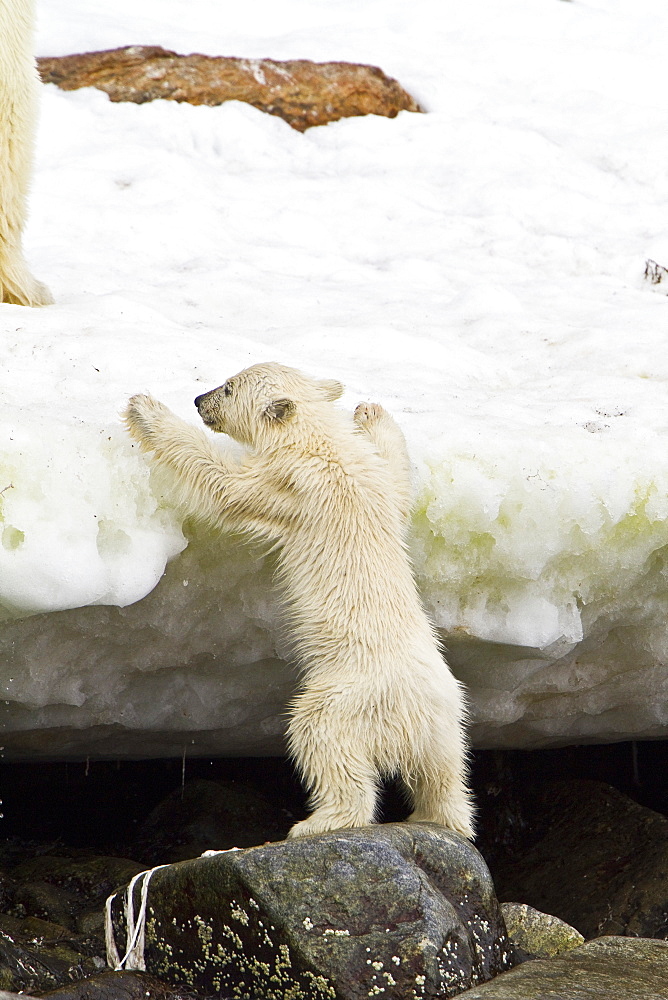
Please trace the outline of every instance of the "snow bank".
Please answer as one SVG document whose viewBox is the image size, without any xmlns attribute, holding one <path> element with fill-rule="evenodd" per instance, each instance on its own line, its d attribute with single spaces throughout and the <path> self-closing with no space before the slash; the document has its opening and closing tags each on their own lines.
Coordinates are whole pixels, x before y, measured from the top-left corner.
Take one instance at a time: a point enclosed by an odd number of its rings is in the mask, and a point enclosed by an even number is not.
<svg viewBox="0 0 668 1000">
<path fill-rule="evenodd" d="M 135 43 L 252 57 L 359 60 L 379 64 L 428 108 L 428 115 L 350 119 L 300 135 L 279 120 L 237 103 L 213 109 L 171 104 L 113 105 L 100 92 L 45 90 L 26 254 L 57 300 L 45 311 L 0 306 L 0 615 L 0 682 L 5 746 L 10 753 L 70 755 L 277 751 L 293 677 L 284 662 L 270 565 L 243 546 L 186 532 L 168 494 L 127 439 L 117 417 L 130 393 L 147 389 L 194 422 L 193 397 L 251 362 L 275 359 L 346 383 L 345 407 L 370 398 L 386 404 L 403 426 L 415 464 L 417 502 L 411 549 L 424 599 L 472 696 L 474 738 L 482 745 L 528 745 L 667 736 L 668 395 L 667 298 L 642 280 L 647 256 L 666 263 L 665 168 L 668 150 L 662 96 L 667 11 L 657 0 L 575 3 L 552 0 L 477 0 L 441 15 L 425 2 L 318 5 L 289 0 L 280 8 L 259 0 L 231 13 L 212 0 L 120 1 L 104 15 L 91 0 L 55 0 L 41 6 L 37 54 L 50 55 Z"/>
</svg>

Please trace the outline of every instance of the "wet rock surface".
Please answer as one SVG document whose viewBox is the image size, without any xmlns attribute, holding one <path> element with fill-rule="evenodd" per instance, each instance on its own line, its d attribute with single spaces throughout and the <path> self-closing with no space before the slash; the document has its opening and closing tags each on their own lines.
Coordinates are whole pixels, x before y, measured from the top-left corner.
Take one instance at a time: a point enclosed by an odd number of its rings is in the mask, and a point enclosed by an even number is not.
<svg viewBox="0 0 668 1000">
<path fill-rule="evenodd" d="M 177 989 L 149 974 L 139 971 L 128 972 L 107 970 L 80 981 L 75 982 L 44 994 L 54 1000 L 194 1000 L 194 994 L 184 989 Z"/>
<path fill-rule="evenodd" d="M 13 870 L 13 876 L 22 886 L 15 891 L 15 901 L 26 906 L 34 914 L 45 919 L 59 921 L 74 930 L 89 911 L 95 912 L 101 909 L 108 895 L 118 886 L 142 869 L 142 865 L 132 860 L 114 857 L 66 857 L 50 854 L 35 857 L 16 866 Z"/>
<path fill-rule="evenodd" d="M 66 91 L 92 86 L 107 93 L 111 100 L 143 103 L 157 99 L 167 99 L 199 105 L 218 105 L 230 100 L 242 101 L 281 118 L 298 131 L 347 117 L 373 114 L 394 117 L 402 110 L 422 111 L 416 101 L 393 79 L 388 77 L 378 67 L 340 62 L 315 63 L 309 60 L 278 61 L 267 59 L 245 59 L 194 54 L 184 55 L 155 46 L 129 46 L 112 50 L 38 59 L 38 68 L 43 82 L 54 83 Z"/>
<path fill-rule="evenodd" d="M 0 987 L 13 993 L 26 991 L 39 992 L 49 990 L 65 982 L 84 978 L 105 967 L 99 943 L 79 936 L 52 936 L 41 927 L 37 935 L 26 926 L 13 931 L 0 930 Z"/>
<path fill-rule="evenodd" d="M 0 864 L 0 882 L 4 904 L 0 917 L 0 988 L 12 991 L 46 991 L 78 979 L 85 978 L 105 968 L 104 932 L 102 911 L 105 899 L 114 888 L 142 869 L 142 865 L 125 859 L 110 857 L 67 857 L 40 854 L 11 866 L 6 853 Z"/>
</svg>

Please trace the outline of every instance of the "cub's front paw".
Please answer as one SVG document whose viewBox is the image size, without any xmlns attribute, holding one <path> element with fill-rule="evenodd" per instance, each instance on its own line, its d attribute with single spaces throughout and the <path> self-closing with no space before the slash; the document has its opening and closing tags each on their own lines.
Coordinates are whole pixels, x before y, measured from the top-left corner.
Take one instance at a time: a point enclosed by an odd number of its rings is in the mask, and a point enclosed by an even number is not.
<svg viewBox="0 0 668 1000">
<path fill-rule="evenodd" d="M 378 421 L 384 416 L 385 412 L 381 405 L 376 403 L 360 402 L 356 408 L 354 414 L 354 422 L 361 428 Z"/>
<path fill-rule="evenodd" d="M 124 422 L 131 436 L 144 445 L 150 447 L 152 443 L 152 436 L 155 431 L 159 421 L 168 411 L 164 405 L 148 394 L 136 394 L 131 397 L 123 415 Z"/>
</svg>

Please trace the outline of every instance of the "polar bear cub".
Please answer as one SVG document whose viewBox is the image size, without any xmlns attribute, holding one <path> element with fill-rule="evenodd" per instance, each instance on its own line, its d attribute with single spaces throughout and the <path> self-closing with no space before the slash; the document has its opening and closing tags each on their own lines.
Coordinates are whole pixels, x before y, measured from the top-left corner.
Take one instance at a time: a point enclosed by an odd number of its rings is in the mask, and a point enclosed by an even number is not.
<svg viewBox="0 0 668 1000">
<path fill-rule="evenodd" d="M 33 24 L 33 0 L 0 0 L 0 302 L 32 306 L 44 305 L 53 301 L 49 290 L 32 276 L 24 259 L 22 249 L 22 233 L 27 211 L 27 195 L 32 167 L 33 143 L 37 115 L 39 83 L 32 50 Z"/>
<path fill-rule="evenodd" d="M 236 439 L 248 448 L 242 459 L 226 455 L 205 432 L 183 421 L 149 395 L 132 396 L 125 415 L 127 428 L 155 463 L 172 469 L 189 512 L 219 529 L 242 532 L 271 544 L 278 552 L 278 570 L 295 657 L 301 669 L 301 686 L 291 705 L 288 729 L 289 750 L 310 793 L 311 815 L 291 828 L 290 837 L 373 823 L 381 777 L 399 776 L 413 804 L 410 821 L 431 821 L 472 837 L 472 806 L 465 782 L 464 707 L 462 690 L 445 663 L 417 592 L 404 542 L 411 495 L 409 464 L 404 438 L 394 420 L 378 405 L 360 403 L 353 416 L 333 405 L 344 389 L 339 382 L 314 379 L 278 363 L 254 364 L 194 401 L 206 427 Z"/>
</svg>

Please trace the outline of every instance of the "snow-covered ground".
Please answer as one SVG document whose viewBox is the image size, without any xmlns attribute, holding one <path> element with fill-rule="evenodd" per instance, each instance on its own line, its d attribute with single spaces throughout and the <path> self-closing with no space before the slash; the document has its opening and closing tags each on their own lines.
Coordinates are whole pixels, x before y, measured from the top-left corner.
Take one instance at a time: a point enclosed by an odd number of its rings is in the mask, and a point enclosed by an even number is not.
<svg viewBox="0 0 668 1000">
<path fill-rule="evenodd" d="M 5 691 L 6 729 L 47 726 L 211 729 L 233 701 L 243 719 L 249 689 L 281 688 L 266 715 L 274 729 L 289 682 L 274 661 L 280 650 L 269 570 L 253 555 L 222 544 L 219 561 L 208 559 L 205 539 L 195 539 L 147 601 L 169 561 L 185 547 L 180 516 L 164 502 L 143 458 L 132 449 L 117 417 L 129 393 L 148 390 L 195 423 L 194 396 L 252 362 L 275 359 L 346 383 L 345 406 L 373 398 L 391 410 L 405 431 L 415 464 L 417 495 L 413 552 L 423 598 L 446 637 L 457 670 L 470 686 L 478 741 L 523 743 L 665 735 L 668 730 L 668 298 L 642 279 L 647 257 L 668 264 L 668 126 L 664 90 L 668 8 L 659 0 L 472 0 L 464 5 L 398 0 L 256 0 L 232 6 L 209 0 L 120 0 L 103 10 L 97 0 L 38 0 L 37 55 L 56 55 L 137 43 L 223 55 L 358 61 L 379 65 L 422 103 L 428 113 L 349 119 L 299 134 L 282 121 L 236 102 L 213 109 L 168 103 L 114 104 L 94 89 L 67 93 L 45 86 L 26 249 L 34 273 L 51 287 L 57 304 L 40 311 L 0 305 L 0 605 L 8 621 L 0 633 L 0 690 Z M 197 576 L 197 601 L 183 596 Z"/>
</svg>

